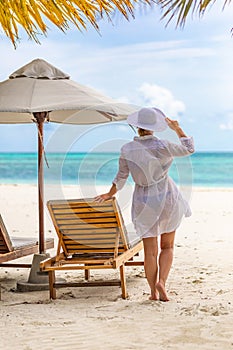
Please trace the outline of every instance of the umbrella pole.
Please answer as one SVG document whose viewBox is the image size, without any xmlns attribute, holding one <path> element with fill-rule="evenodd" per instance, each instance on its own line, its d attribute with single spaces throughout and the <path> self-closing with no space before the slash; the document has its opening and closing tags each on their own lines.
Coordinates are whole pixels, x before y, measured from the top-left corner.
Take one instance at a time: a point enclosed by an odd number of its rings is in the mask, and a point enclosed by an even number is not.
<svg viewBox="0 0 233 350">
<path fill-rule="evenodd" d="M 49 282 L 48 273 L 40 272 L 40 262 L 48 258 L 50 256 L 45 252 L 46 244 L 45 246 L 44 227 L 44 158 L 43 135 L 43 131 L 44 121 L 47 120 L 48 121 L 49 112 L 33 112 L 34 120 L 37 124 L 38 132 L 38 198 L 39 220 L 39 254 L 34 254 L 34 255 L 28 281 L 21 281 L 17 282 L 17 290 L 21 292 L 35 291 L 40 290 L 44 290 L 49 288 Z M 64 281 L 60 282 L 64 284 Z"/>
<path fill-rule="evenodd" d="M 48 112 L 37 112 L 33 114 L 36 121 L 38 129 L 38 199 L 39 221 L 39 253 L 44 255 L 45 251 L 45 247 L 44 226 L 44 167 L 43 154 L 44 150 L 43 143 L 43 127 L 45 119 L 48 117 Z"/>
</svg>

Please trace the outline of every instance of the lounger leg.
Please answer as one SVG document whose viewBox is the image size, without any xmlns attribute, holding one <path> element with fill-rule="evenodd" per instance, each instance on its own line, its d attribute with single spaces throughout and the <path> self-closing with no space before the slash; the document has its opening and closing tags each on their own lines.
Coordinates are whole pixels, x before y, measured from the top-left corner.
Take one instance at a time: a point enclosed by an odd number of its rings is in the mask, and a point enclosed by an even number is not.
<svg viewBox="0 0 233 350">
<path fill-rule="evenodd" d="M 90 270 L 89 269 L 85 269 L 85 280 L 87 280 L 88 281 L 90 277 Z"/>
<path fill-rule="evenodd" d="M 126 283 L 125 272 L 125 268 L 124 264 L 120 266 L 120 277 L 121 281 L 122 297 L 124 299 L 126 299 L 128 295 L 126 289 Z"/>
<path fill-rule="evenodd" d="M 54 288 L 55 280 L 55 271 L 49 271 L 49 281 L 50 295 L 50 299 L 56 299 L 56 289 Z"/>
</svg>

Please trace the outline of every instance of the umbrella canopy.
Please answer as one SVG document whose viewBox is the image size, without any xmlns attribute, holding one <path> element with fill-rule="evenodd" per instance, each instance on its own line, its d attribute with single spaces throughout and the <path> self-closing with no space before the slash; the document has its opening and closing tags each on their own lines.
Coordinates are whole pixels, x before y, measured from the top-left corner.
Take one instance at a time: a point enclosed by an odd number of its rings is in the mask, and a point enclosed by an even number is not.
<svg viewBox="0 0 233 350">
<path fill-rule="evenodd" d="M 111 98 L 106 96 L 91 88 L 77 83 L 71 80 L 68 74 L 64 73 L 44 60 L 36 59 L 21 68 L 10 75 L 9 79 L 0 83 L 0 123 L 27 123 L 32 122 L 32 113 L 39 112 L 50 111 L 49 118 L 51 122 L 78 124 L 92 124 L 125 119 L 127 115 L 136 110 L 130 105 L 118 102 Z"/>
<path fill-rule="evenodd" d="M 69 75 L 41 59 L 36 59 L 16 71 L 9 76 L 9 79 L 0 83 L 0 123 L 8 124 L 13 123 L 25 123 L 36 122 L 38 127 L 38 189 L 39 223 L 39 253 L 45 253 L 44 234 L 44 207 L 43 142 L 43 125 L 45 120 L 59 123 L 80 124 L 93 124 L 126 119 L 128 115 L 138 109 L 130 105 L 118 102 L 111 98 L 105 96 L 93 89 L 79 84 L 71 80 Z"/>
</svg>

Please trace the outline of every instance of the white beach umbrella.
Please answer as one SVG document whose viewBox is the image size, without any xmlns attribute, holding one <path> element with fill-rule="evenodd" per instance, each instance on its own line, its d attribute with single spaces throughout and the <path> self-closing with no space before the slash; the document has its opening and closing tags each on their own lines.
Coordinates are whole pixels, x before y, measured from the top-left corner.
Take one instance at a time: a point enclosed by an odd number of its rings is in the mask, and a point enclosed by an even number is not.
<svg viewBox="0 0 233 350">
<path fill-rule="evenodd" d="M 9 79 L 0 83 L 0 123 L 27 123 L 32 122 L 32 113 L 39 112 L 50 111 L 49 118 L 52 122 L 76 124 L 92 124 L 125 119 L 134 109 L 129 105 L 120 103 L 109 97 L 105 96 L 93 89 L 70 80 L 70 76 L 45 61 L 40 59 L 36 59 L 21 68 L 10 75 Z"/>
<path fill-rule="evenodd" d="M 43 150 L 43 125 L 44 121 L 48 121 L 60 123 L 79 124 L 91 124 L 102 123 L 126 119 L 128 115 L 138 109 L 130 105 L 118 102 L 111 98 L 105 96 L 93 89 L 79 84 L 70 80 L 70 76 L 45 61 L 40 59 L 36 59 L 11 74 L 8 79 L 0 83 L 0 123 L 8 124 L 37 122 L 38 128 L 38 185 L 39 207 L 39 253 L 45 253 L 44 236 L 44 207 L 43 203 L 44 199 Z"/>
</svg>

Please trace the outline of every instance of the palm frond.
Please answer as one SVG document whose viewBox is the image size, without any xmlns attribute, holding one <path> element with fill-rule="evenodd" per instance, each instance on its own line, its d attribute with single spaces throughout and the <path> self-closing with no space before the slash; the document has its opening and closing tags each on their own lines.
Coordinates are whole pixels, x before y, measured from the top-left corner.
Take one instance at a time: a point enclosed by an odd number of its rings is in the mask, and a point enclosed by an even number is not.
<svg viewBox="0 0 233 350">
<path fill-rule="evenodd" d="M 134 9 L 136 4 L 141 3 L 149 5 L 155 1 L 153 0 L 0 0 L 0 26 L 5 34 L 12 42 L 15 47 L 18 39 L 19 41 L 18 27 L 22 27 L 26 32 L 30 39 L 32 39 L 38 43 L 38 34 L 46 34 L 48 28 L 45 19 L 52 23 L 60 29 L 64 31 L 69 29 L 69 24 L 73 24 L 81 31 L 87 28 L 87 24 L 89 23 L 97 30 L 99 30 L 98 23 L 98 18 L 102 18 L 106 16 L 111 19 L 111 14 L 117 9 L 127 20 L 130 16 L 134 16 Z"/>
<path fill-rule="evenodd" d="M 194 15 L 192 14 L 196 13 L 200 16 L 204 15 L 205 12 L 207 8 L 208 8 L 216 2 L 216 0 L 157 0 L 157 5 L 161 8 L 163 12 L 162 19 L 166 18 L 167 20 L 167 25 L 169 24 L 172 19 L 176 19 L 176 25 L 179 26 L 184 26 L 184 25 L 189 14 Z M 228 3 L 229 5 L 232 0 L 225 0 L 223 7 L 223 9 L 225 8 Z"/>
</svg>

